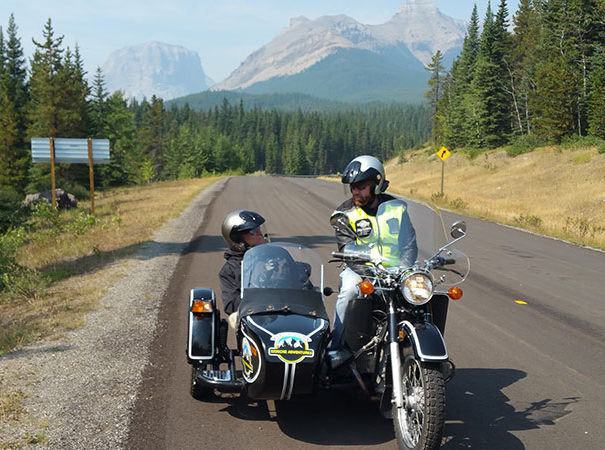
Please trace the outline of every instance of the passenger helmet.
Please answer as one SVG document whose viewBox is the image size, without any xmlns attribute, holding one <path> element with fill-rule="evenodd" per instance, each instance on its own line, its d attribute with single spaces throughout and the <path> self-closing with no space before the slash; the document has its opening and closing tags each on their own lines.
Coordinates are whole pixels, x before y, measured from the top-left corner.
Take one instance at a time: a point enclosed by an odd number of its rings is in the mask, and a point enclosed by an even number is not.
<svg viewBox="0 0 605 450">
<path fill-rule="evenodd" d="M 245 210 L 238 210 L 228 213 L 222 224 L 222 235 L 229 248 L 242 251 L 246 249 L 246 245 L 242 238 L 242 234 L 258 227 L 264 223 L 265 219 L 259 214 L 253 211 Z"/>
<path fill-rule="evenodd" d="M 388 182 L 385 178 L 385 173 L 383 165 L 377 158 L 368 155 L 364 155 L 355 158 L 347 165 L 342 175 L 341 182 L 347 184 L 352 184 L 368 180 L 374 180 L 375 182 L 373 193 L 377 195 L 387 190 Z"/>
</svg>

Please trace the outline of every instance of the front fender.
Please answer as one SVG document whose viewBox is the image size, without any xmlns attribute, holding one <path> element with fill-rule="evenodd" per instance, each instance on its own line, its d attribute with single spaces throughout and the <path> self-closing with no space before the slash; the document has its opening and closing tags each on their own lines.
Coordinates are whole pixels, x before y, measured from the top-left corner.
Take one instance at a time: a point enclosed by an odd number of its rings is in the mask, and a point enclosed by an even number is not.
<svg viewBox="0 0 605 450">
<path fill-rule="evenodd" d="M 408 321 L 404 321 L 399 325 L 405 334 L 405 338 L 409 340 L 417 359 L 421 361 L 428 362 L 434 361 L 436 362 L 448 360 L 448 354 L 444 340 L 439 330 L 432 323 L 426 323 L 416 326 Z"/>
<path fill-rule="evenodd" d="M 199 288 L 195 288 L 190 290 L 188 320 L 187 353 L 187 358 L 189 363 L 193 363 L 196 361 L 209 361 L 214 358 L 216 345 L 215 340 L 217 331 L 216 327 L 218 311 L 216 311 L 216 301 L 214 291 L 210 289 Z M 196 300 L 205 300 L 211 302 L 212 306 L 212 312 L 199 314 L 191 311 L 192 304 Z"/>
</svg>

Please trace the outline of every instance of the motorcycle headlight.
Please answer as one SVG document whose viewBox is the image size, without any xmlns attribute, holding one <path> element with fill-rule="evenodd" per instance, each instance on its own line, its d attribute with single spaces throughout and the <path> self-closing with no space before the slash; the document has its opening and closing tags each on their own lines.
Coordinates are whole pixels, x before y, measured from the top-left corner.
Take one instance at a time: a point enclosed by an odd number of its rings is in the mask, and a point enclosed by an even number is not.
<svg viewBox="0 0 605 450">
<path fill-rule="evenodd" d="M 426 303 L 431 299 L 433 292 L 433 280 L 428 274 L 421 272 L 413 272 L 405 277 L 401 286 L 401 292 L 406 300 L 413 305 L 422 305 Z"/>
</svg>

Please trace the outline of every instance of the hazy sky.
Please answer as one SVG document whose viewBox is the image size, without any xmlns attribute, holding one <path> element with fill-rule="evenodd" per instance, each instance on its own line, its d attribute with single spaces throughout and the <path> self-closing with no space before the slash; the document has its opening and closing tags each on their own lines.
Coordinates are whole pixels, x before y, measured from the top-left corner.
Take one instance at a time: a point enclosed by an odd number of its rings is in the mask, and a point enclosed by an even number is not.
<svg viewBox="0 0 605 450">
<path fill-rule="evenodd" d="M 64 45 L 73 48 L 78 44 L 87 70 L 92 76 L 97 66 L 102 66 L 111 52 L 116 49 L 149 41 L 158 41 L 181 46 L 199 53 L 205 73 L 217 82 L 223 80 L 252 52 L 272 40 L 281 29 L 288 26 L 290 18 L 303 15 L 311 20 L 323 15 L 345 14 L 364 24 L 379 24 L 388 21 L 407 0 L 400 0 L 253 0 L 0 0 L 0 24 L 5 34 L 10 14 L 14 13 L 19 37 L 27 57 L 31 56 L 34 46 L 31 38 L 41 41 L 44 24 L 50 16 L 56 35 L 64 35 Z M 489 0 L 433 0 L 441 12 L 457 19 L 468 21 L 475 3 L 478 7 L 479 16 L 482 21 Z M 508 0 L 508 8 L 512 15 L 519 0 Z M 492 10 L 497 9 L 500 0 L 492 0 Z"/>
</svg>

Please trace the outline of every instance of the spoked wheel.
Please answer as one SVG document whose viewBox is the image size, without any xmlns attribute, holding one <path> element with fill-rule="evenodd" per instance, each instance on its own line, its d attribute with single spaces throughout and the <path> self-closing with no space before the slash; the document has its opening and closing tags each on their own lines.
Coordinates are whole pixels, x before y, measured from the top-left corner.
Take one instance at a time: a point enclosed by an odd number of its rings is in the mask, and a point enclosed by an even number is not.
<svg viewBox="0 0 605 450">
<path fill-rule="evenodd" d="M 204 400 L 209 398 L 212 393 L 213 389 L 203 385 L 197 380 L 196 371 L 196 367 L 192 365 L 191 382 L 191 396 L 197 400 Z"/>
<path fill-rule="evenodd" d="M 445 416 L 445 389 L 443 376 L 437 365 L 428 364 L 418 361 L 413 357 L 408 356 L 403 364 L 402 373 L 403 405 L 400 409 L 393 403 L 393 420 L 396 437 L 400 449 L 427 450 L 440 448 L 442 434 Z"/>
</svg>

